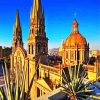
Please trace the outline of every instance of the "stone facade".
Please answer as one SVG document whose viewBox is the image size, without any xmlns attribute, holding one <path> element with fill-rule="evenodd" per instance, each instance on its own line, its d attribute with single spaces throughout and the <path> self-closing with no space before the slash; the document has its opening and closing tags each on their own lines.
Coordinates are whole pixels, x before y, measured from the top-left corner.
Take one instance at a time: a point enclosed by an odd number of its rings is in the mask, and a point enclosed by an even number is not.
<svg viewBox="0 0 100 100">
<path fill-rule="evenodd" d="M 25 62 L 26 52 L 23 46 L 22 33 L 20 22 L 19 14 L 17 10 L 16 15 L 16 17 L 14 27 L 14 31 L 12 45 L 12 54 L 10 56 L 11 64 L 11 68 L 16 68 L 14 67 L 19 66 L 20 70 L 19 71 L 20 74 L 22 67 L 26 66 L 25 65 Z"/>
</svg>

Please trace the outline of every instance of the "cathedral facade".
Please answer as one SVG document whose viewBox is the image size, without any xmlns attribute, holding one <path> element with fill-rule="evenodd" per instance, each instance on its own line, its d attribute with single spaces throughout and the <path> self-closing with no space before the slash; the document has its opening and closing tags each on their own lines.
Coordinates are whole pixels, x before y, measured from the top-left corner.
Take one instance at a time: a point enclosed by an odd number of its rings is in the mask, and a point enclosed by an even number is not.
<svg viewBox="0 0 100 100">
<path fill-rule="evenodd" d="M 20 23 L 20 19 L 18 11 L 16 13 L 16 18 L 14 26 L 13 40 L 12 43 L 12 53 L 10 59 L 11 57 L 11 67 L 12 69 L 16 67 L 18 67 L 19 73 L 21 73 L 21 71 L 22 67 L 26 67 L 26 78 L 25 91 L 27 92 L 30 85 L 33 77 L 36 72 L 35 79 L 36 80 L 38 80 L 39 74 L 39 70 L 40 69 L 36 70 L 37 64 L 38 62 L 44 64 L 48 63 L 47 62 L 48 48 L 48 38 L 46 36 L 45 27 L 45 23 L 44 14 L 41 3 L 41 0 L 34 0 L 34 1 L 31 12 L 30 17 L 30 29 L 29 36 L 27 40 L 27 42 L 28 50 L 26 51 L 23 46 L 22 33 L 22 31 Z M 32 88 L 30 94 L 31 99 L 34 100 L 37 96 L 37 88 L 36 83 L 33 83 Z"/>
<path fill-rule="evenodd" d="M 72 31 L 70 35 L 63 43 L 61 49 L 63 65 L 65 66 L 60 65 L 60 64 L 52 66 L 48 65 L 48 57 L 47 59 L 48 53 L 48 39 L 46 35 L 45 28 L 45 23 L 44 12 L 42 8 L 41 0 L 34 0 L 34 1 L 30 15 L 30 28 L 29 35 L 27 41 L 27 47 L 28 47 L 27 51 L 24 49 L 23 44 L 22 35 L 22 31 L 21 27 L 19 14 L 17 10 L 16 14 L 16 18 L 14 26 L 14 30 L 13 37 L 12 45 L 11 64 L 11 68 L 17 67 L 16 66 L 16 64 L 19 68 L 19 74 L 21 71 L 22 67 L 25 67 L 26 69 L 26 76 L 25 91 L 27 92 L 31 83 L 33 77 L 36 72 L 36 74 L 34 78 L 34 82 L 33 82 L 30 94 L 30 96 L 32 100 L 36 100 L 36 98 L 45 94 L 47 94 L 53 90 L 57 88 L 58 85 L 62 83 L 62 76 L 61 78 L 63 68 L 67 67 L 69 67 L 65 65 L 82 64 L 83 62 L 87 62 L 88 58 L 89 49 L 89 45 L 87 43 L 86 39 L 79 33 L 78 28 L 78 24 L 76 20 L 75 19 L 72 25 Z M 39 67 L 38 69 L 36 68 Z M 39 62 L 39 66 L 38 64 Z"/>
<path fill-rule="evenodd" d="M 41 0 L 34 0 L 34 4 L 33 4 L 30 16 L 30 30 L 28 40 L 28 48 L 26 61 L 27 65 L 27 77 L 26 90 L 28 89 L 31 81 L 36 70 L 36 68 L 38 65 L 37 66 L 38 61 L 40 63 L 46 64 L 48 52 L 48 38 L 46 36 L 45 27 L 45 23 L 44 14 L 41 3 Z M 33 84 L 31 91 L 31 95 L 30 93 L 32 100 L 37 97 L 37 92 L 38 92 L 36 83 L 33 83 Z M 39 68 L 36 73 L 35 79 L 38 80 L 39 76 Z"/>
<path fill-rule="evenodd" d="M 20 70 L 22 66 L 23 67 L 25 64 L 25 58 L 27 54 L 26 55 L 26 51 L 23 46 L 22 33 L 22 29 L 21 28 L 19 14 L 17 9 L 16 14 L 16 18 L 14 26 L 13 40 L 12 43 L 12 53 L 10 59 L 11 57 L 11 68 L 15 67 L 17 63 L 19 67 L 20 65 Z"/>
</svg>

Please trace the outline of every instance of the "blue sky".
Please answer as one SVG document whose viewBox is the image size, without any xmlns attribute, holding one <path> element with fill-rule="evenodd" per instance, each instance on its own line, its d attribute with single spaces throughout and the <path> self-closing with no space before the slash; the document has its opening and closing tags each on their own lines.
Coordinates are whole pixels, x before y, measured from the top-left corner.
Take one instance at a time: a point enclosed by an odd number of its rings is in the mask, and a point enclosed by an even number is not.
<svg viewBox="0 0 100 100">
<path fill-rule="evenodd" d="M 42 0 L 42 5 L 44 9 L 45 13 L 45 20 L 47 37 L 49 38 L 49 48 L 59 47 L 63 39 L 64 41 L 71 32 L 71 29 L 72 23 L 74 19 L 74 13 L 76 13 L 76 18 L 79 24 L 79 30 L 81 34 L 85 37 L 90 44 L 90 49 L 99 49 L 100 51 L 100 0 Z M 0 0 L 0 45 L 5 46 L 11 46 L 12 42 L 13 30 L 16 12 L 16 8 L 17 9 L 19 10 L 20 18 L 22 29 L 23 39 L 25 46 L 26 49 L 27 45 L 27 41 L 29 33 L 30 17 L 30 12 L 32 5 L 33 0 Z"/>
</svg>

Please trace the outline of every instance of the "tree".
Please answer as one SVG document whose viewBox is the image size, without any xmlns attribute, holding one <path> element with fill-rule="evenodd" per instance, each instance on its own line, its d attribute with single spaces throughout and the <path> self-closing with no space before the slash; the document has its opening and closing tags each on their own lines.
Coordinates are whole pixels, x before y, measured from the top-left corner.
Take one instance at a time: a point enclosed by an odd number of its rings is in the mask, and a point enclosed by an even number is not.
<svg viewBox="0 0 100 100">
<path fill-rule="evenodd" d="M 95 91 L 93 90 L 88 88 L 89 86 L 96 82 L 96 80 L 88 81 L 87 78 L 87 74 L 84 67 L 82 66 L 74 66 L 74 68 L 72 67 L 68 67 L 68 74 L 67 76 L 64 70 L 63 71 L 64 76 L 62 78 L 64 82 L 63 82 L 61 86 L 62 86 L 63 90 L 60 90 L 65 93 L 66 93 L 66 94 L 70 99 L 71 100 L 87 100 L 85 99 L 90 97 L 91 98 L 95 98 L 96 100 L 100 100 L 100 97 L 97 97 L 93 95 L 91 95 L 91 92 Z"/>
</svg>

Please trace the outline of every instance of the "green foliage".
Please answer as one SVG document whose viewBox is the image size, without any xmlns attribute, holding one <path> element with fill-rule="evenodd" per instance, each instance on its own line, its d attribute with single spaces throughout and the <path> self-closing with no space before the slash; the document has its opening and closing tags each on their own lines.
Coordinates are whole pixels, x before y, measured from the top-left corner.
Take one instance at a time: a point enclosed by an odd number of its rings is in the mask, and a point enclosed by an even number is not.
<svg viewBox="0 0 100 100">
<path fill-rule="evenodd" d="M 68 67 L 68 75 L 66 75 L 66 73 L 63 69 L 63 72 L 64 76 L 62 78 L 64 82 L 62 84 L 63 89 L 62 92 L 66 93 L 68 97 L 69 95 L 70 99 L 71 100 L 86 100 L 86 98 L 91 97 L 92 98 L 96 98 L 96 99 L 99 100 L 100 98 L 99 96 L 99 99 L 98 99 L 97 98 L 96 96 L 92 96 L 91 93 L 91 92 L 95 91 L 88 88 L 88 87 L 93 84 L 96 80 L 88 81 L 87 80 L 87 74 L 84 67 L 82 66 L 74 66 L 74 68 L 72 67 Z"/>
<path fill-rule="evenodd" d="M 3 70 L 4 78 L 6 90 L 6 93 L 5 93 L 3 88 L 0 88 L 0 100 L 29 100 L 30 98 L 30 93 L 33 83 L 35 76 L 36 75 L 39 64 L 39 61 L 38 64 L 37 64 L 35 73 L 33 75 L 32 79 L 30 83 L 29 88 L 26 94 L 25 91 L 25 87 L 26 73 L 26 66 L 25 65 L 21 68 L 22 70 L 20 74 L 19 73 L 19 68 L 20 67 L 16 66 L 14 74 L 12 76 L 14 77 L 11 77 L 9 73 L 7 72 L 9 72 L 7 68 L 7 67 L 6 63 L 4 69 L 2 66 Z"/>
<path fill-rule="evenodd" d="M 11 73 L 7 73 L 9 72 L 7 68 L 7 66 L 5 63 L 5 67 L 3 68 L 4 82 L 5 80 L 6 94 L 3 89 L 0 89 L 1 94 L 2 92 L 1 98 L 4 100 L 24 100 L 25 94 L 25 85 L 26 73 L 25 75 L 26 71 L 26 68 L 24 67 L 22 67 L 22 73 L 20 74 L 21 76 L 21 81 L 19 81 L 19 70 L 17 65 L 15 69 L 15 74 L 14 74 L 13 78 L 9 76 L 11 75 L 9 74 Z M 5 99 L 3 98 L 6 97 Z"/>
</svg>

